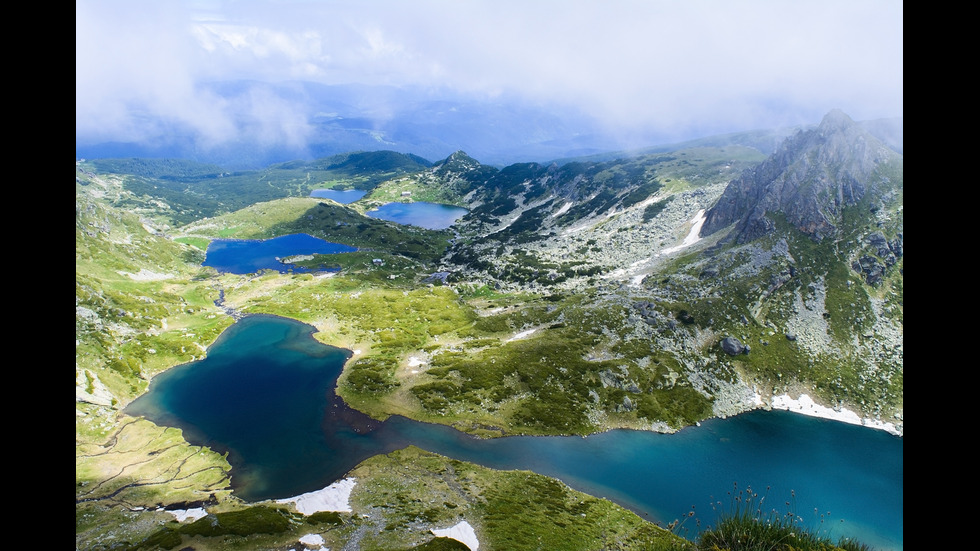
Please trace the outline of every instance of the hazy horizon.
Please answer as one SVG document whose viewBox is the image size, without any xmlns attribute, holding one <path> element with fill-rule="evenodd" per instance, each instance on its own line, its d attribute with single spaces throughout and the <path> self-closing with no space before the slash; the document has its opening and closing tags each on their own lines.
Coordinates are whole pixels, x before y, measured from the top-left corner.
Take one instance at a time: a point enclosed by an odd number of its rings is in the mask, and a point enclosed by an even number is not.
<svg viewBox="0 0 980 551">
<path fill-rule="evenodd" d="M 312 154 L 351 142 L 401 150 L 416 142 L 424 157 L 466 145 L 501 153 L 566 151 L 580 143 L 584 152 L 597 147 L 637 147 L 739 131 L 814 124 L 835 107 L 859 121 L 903 116 L 903 4 L 891 1 L 638 1 L 415 1 L 192 0 L 135 3 L 122 0 L 76 0 L 76 147 L 107 142 L 153 145 L 180 143 L 183 150 L 204 153 L 242 146 Z M 366 93 L 335 98 L 317 92 L 341 90 L 357 84 Z"/>
</svg>

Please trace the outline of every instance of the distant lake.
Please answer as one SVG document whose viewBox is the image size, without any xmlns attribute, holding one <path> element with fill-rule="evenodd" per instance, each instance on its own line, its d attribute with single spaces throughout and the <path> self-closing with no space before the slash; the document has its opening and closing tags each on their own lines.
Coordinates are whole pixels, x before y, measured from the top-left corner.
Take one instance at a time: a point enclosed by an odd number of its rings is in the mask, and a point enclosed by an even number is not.
<svg viewBox="0 0 980 551">
<path fill-rule="evenodd" d="M 348 204 L 357 201 L 366 195 L 368 191 L 358 190 L 343 190 L 321 189 L 312 191 L 310 197 L 321 198 L 327 198 L 342 204 Z"/>
<path fill-rule="evenodd" d="M 211 241 L 207 249 L 205 262 L 201 265 L 213 267 L 222 272 L 241 274 L 254 273 L 263 269 L 270 269 L 285 273 L 290 272 L 309 272 L 310 270 L 290 264 L 283 263 L 279 260 L 298 255 L 331 254 L 357 251 L 355 247 L 330 242 L 305 234 L 293 234 L 264 240 L 248 240 L 218 239 Z"/>
<path fill-rule="evenodd" d="M 645 431 L 615 430 L 586 437 L 514 437 L 478 439 L 447 426 L 422 423 L 396 416 L 379 423 L 349 408 L 334 393 L 336 381 L 351 352 L 315 341 L 312 326 L 276 316 L 254 315 L 243 318 L 223 333 L 209 350 L 206 359 L 179 366 L 153 377 L 149 390 L 124 409 L 127 414 L 145 417 L 158 424 L 183 428 L 187 441 L 229 454 L 234 494 L 247 501 L 289 497 L 320 489 L 341 478 L 365 458 L 413 445 L 452 458 L 500 469 L 527 469 L 560 479 L 576 489 L 617 502 L 649 520 L 665 524 L 686 515 L 693 507 L 703 527 L 716 522 L 718 510 L 728 509 L 734 494 L 748 487 L 766 497 L 763 507 L 800 514 L 807 526 L 833 538 L 850 537 L 883 551 L 903 549 L 903 439 L 882 431 L 780 411 L 753 411 L 727 419 L 710 419 L 671 435 Z M 692 540 L 698 529 L 693 518 L 684 525 Z M 819 515 L 828 513 L 825 526 L 819 523 Z"/>
<path fill-rule="evenodd" d="M 466 214 L 469 210 L 460 207 L 424 202 L 416 202 L 408 203 L 394 202 L 385 204 L 377 209 L 368 211 L 366 214 L 371 217 L 429 229 L 445 229 L 450 227 L 460 218 Z"/>
</svg>

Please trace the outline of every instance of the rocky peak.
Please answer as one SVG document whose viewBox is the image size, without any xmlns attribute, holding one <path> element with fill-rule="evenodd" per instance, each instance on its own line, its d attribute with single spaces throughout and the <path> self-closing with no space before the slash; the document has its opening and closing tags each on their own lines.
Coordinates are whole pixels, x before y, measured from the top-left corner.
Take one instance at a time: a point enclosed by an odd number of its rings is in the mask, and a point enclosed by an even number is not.
<svg viewBox="0 0 980 551">
<path fill-rule="evenodd" d="M 842 111 L 838 109 L 834 109 L 825 115 L 818 128 L 818 131 L 825 136 L 836 132 L 843 131 L 855 123 L 854 121 Z"/>
<path fill-rule="evenodd" d="M 817 241 L 836 232 L 844 209 L 861 201 L 872 190 L 880 164 L 901 159 L 900 155 L 877 139 L 839 109 L 827 114 L 816 129 L 800 132 L 784 141 L 775 153 L 757 167 L 748 170 L 731 182 L 717 203 L 708 211 L 701 233 L 706 236 L 736 224 L 727 239 L 746 243 L 770 232 L 775 227 L 771 214 L 782 213 L 788 221 Z"/>
<path fill-rule="evenodd" d="M 431 170 L 432 174 L 443 181 L 447 185 L 454 187 L 456 191 L 463 195 L 470 191 L 474 185 L 478 185 L 497 172 L 495 168 L 482 164 L 461 150 L 458 150 L 444 160 L 436 163 Z"/>
<path fill-rule="evenodd" d="M 441 168 L 458 171 L 471 169 L 479 165 L 480 163 L 461 150 L 457 150 L 444 160 L 437 164 L 437 168 Z"/>
</svg>

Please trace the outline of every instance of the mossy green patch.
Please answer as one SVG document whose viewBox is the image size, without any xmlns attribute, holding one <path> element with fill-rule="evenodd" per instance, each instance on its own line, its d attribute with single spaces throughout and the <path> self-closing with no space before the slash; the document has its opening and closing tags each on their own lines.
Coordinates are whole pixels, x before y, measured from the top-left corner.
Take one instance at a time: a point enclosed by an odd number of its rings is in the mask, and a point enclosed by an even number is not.
<svg viewBox="0 0 980 551">
<path fill-rule="evenodd" d="M 263 506 L 252 506 L 244 510 L 210 514 L 180 528 L 179 532 L 185 535 L 211 537 L 227 535 L 247 536 L 253 534 L 272 534 L 285 532 L 290 528 L 292 515 L 284 510 Z"/>
<path fill-rule="evenodd" d="M 603 548 L 615 542 L 618 549 L 630 550 L 693 549 L 685 540 L 648 522 L 612 503 L 573 490 L 556 480 L 525 471 L 496 471 L 468 463 L 449 459 L 412 447 L 366 460 L 350 473 L 365 482 L 358 484 L 350 499 L 355 510 L 385 510 L 388 549 L 407 549 L 415 546 L 395 543 L 401 539 L 407 543 L 413 531 L 408 529 L 421 523 L 424 527 L 445 528 L 466 520 L 475 530 L 481 549 L 523 549 L 532 548 L 582 550 Z M 380 537 L 370 536 L 362 540 L 362 549 L 380 549 Z"/>
</svg>

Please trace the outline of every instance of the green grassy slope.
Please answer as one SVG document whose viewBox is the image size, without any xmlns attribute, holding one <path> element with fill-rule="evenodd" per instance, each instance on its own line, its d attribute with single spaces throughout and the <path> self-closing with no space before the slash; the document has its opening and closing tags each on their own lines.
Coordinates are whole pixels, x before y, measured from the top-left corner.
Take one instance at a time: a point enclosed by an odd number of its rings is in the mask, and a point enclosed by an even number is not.
<svg viewBox="0 0 980 551">
<path fill-rule="evenodd" d="M 428 267 L 444 233 L 403 231 L 386 223 L 356 217 L 349 209 L 306 199 L 288 199 L 255 205 L 239 215 L 213 218 L 176 239 L 168 225 L 169 206 L 128 191 L 123 177 L 96 173 L 87 167 L 76 167 L 76 549 L 263 549 L 295 547 L 305 533 L 321 533 L 334 547 L 360 536 L 362 549 L 430 549 L 454 545 L 425 531 L 464 516 L 477 526 L 485 549 L 507 549 L 512 541 L 546 537 L 555 542 L 577 542 L 581 549 L 597 548 L 612 535 L 629 549 L 672 548 L 685 542 L 608 502 L 576 493 L 550 479 L 528 473 L 498 473 L 408 450 L 414 469 L 398 471 L 406 457 L 374 458 L 354 472 L 366 493 L 354 495 L 355 513 L 303 517 L 285 505 L 241 503 L 230 490 L 230 466 L 222 455 L 186 442 L 179 431 L 123 415 L 122 407 L 146 390 L 154 373 L 204 356 L 208 347 L 233 320 L 215 301 L 224 290 L 226 306 L 245 312 L 279 313 L 314 323 L 320 330 L 316 337 L 336 344 L 362 348 L 362 359 L 345 372 L 346 384 L 355 389 L 388 383 L 387 365 L 403 362 L 406 352 L 439 337 L 447 338 L 475 323 L 476 313 L 448 287 L 426 285 L 421 268 Z M 208 239 L 218 236 L 265 237 L 298 230 L 330 238 L 349 236 L 391 259 L 382 266 L 349 267 L 327 279 L 315 274 L 220 275 L 200 266 Z M 553 502 L 557 508 L 575 505 L 590 516 L 529 513 L 517 524 L 506 516 L 535 504 Z M 212 515 L 201 521 L 181 524 L 161 508 L 184 509 L 205 506 Z M 450 469 L 462 475 L 452 483 L 467 486 L 455 499 L 442 497 L 445 486 L 432 483 Z M 372 232 L 331 233 L 341 216 L 376 229 Z M 409 413 L 416 405 L 381 399 L 374 413 L 381 415 L 400 408 Z M 401 501 L 378 497 L 393 488 L 414 498 Z M 417 503 L 443 503 L 419 510 Z"/>
</svg>

